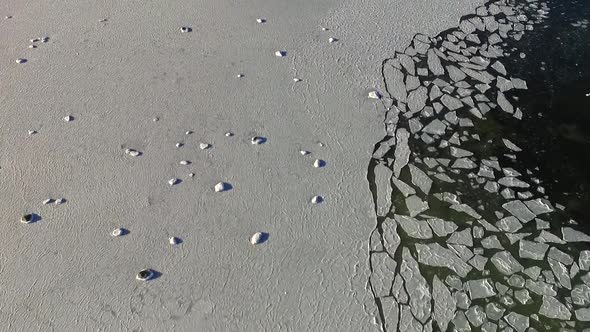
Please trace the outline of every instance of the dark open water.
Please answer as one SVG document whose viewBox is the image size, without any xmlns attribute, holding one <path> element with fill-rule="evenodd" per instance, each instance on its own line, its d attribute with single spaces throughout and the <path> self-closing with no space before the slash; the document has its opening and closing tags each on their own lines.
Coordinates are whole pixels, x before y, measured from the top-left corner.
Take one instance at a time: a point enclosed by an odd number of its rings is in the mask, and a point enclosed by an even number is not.
<svg viewBox="0 0 590 332">
<path fill-rule="evenodd" d="M 586 96 L 590 91 L 590 26 L 590 1 L 571 1 L 557 0 L 549 2 L 550 12 L 543 25 L 526 32 L 521 41 L 511 41 L 519 50 L 505 62 L 508 72 L 517 77 L 525 79 L 528 85 L 529 90 L 518 90 L 514 95 L 520 98 L 518 104 L 525 115 L 522 121 L 499 117 L 498 121 L 503 124 L 507 135 L 528 152 L 519 154 L 519 162 L 523 162 L 531 168 L 539 167 L 539 175 L 552 201 L 565 205 L 568 212 L 582 225 L 586 224 L 586 230 L 590 230 L 590 96 Z M 523 59 L 519 56 L 521 51 L 527 56 Z M 589 20 L 584 24 L 577 24 L 584 20 Z"/>
</svg>

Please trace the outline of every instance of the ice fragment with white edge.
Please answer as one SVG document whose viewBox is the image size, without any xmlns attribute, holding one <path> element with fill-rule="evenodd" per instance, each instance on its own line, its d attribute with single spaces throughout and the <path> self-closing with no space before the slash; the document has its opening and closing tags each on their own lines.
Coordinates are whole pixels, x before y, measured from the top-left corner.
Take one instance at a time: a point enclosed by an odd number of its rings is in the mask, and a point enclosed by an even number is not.
<svg viewBox="0 0 590 332">
<path fill-rule="evenodd" d="M 562 227 L 562 231 L 563 239 L 564 240 L 568 242 L 590 242 L 590 236 L 587 235 L 581 232 L 569 227 Z"/>
<path fill-rule="evenodd" d="M 505 146 L 509 149 L 513 151 L 518 152 L 522 151 L 522 149 L 509 140 L 504 138 L 503 137 L 503 142 Z"/>
<path fill-rule="evenodd" d="M 542 304 L 538 313 L 549 318 L 563 320 L 569 320 L 571 316 L 570 310 L 563 304 L 558 300 L 552 296 L 543 295 L 542 300 Z"/>
</svg>

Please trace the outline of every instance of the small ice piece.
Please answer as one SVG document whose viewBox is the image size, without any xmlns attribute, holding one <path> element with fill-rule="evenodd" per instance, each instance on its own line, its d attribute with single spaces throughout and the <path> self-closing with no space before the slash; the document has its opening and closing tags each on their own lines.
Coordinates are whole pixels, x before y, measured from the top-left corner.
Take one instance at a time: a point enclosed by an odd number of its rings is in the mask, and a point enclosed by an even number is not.
<svg viewBox="0 0 590 332">
<path fill-rule="evenodd" d="M 381 93 L 375 90 L 368 92 L 368 98 L 371 99 L 377 99 L 377 100 L 382 98 L 382 97 Z"/>
<path fill-rule="evenodd" d="M 244 74 L 239 73 L 241 74 L 237 74 L 237 78 L 243 78 L 244 76 Z"/>
<path fill-rule="evenodd" d="M 433 318 L 437 323 L 441 331 L 446 331 L 448 324 L 455 315 L 456 306 L 456 302 L 454 298 L 451 294 L 447 287 L 440 281 L 436 275 L 434 275 L 433 284 L 432 297 L 434 302 L 433 309 Z"/>
<path fill-rule="evenodd" d="M 26 63 L 27 61 L 27 59 L 22 58 L 18 58 L 17 60 L 16 58 L 16 63 L 19 64 Z"/>
<path fill-rule="evenodd" d="M 535 241 L 543 243 L 548 243 L 546 242 L 554 243 L 563 244 L 567 243 L 557 236 L 544 230 L 542 230 L 537 238 L 535 238 Z"/>
<path fill-rule="evenodd" d="M 481 214 L 480 216 L 473 208 L 466 204 L 462 203 L 463 204 L 455 204 L 450 206 L 450 208 L 456 211 L 465 213 L 469 215 L 474 218 L 479 219 L 481 218 Z"/>
<path fill-rule="evenodd" d="M 49 41 L 49 37 L 42 37 L 41 40 L 42 43 L 47 43 Z"/>
<path fill-rule="evenodd" d="M 446 242 L 450 244 L 455 244 L 464 245 L 470 247 L 474 246 L 473 245 L 473 239 L 471 231 L 471 229 L 467 228 L 463 230 L 458 232 L 454 232 L 447 240 Z"/>
<path fill-rule="evenodd" d="M 408 167 L 409 166 L 412 182 L 414 185 L 418 187 L 427 195 L 429 194 L 433 181 L 421 170 L 413 164 L 409 164 Z"/>
<path fill-rule="evenodd" d="M 391 177 L 391 180 L 393 183 L 398 189 L 402 194 L 405 198 L 411 195 L 415 195 L 416 193 L 412 186 L 409 185 L 400 180 L 395 177 Z"/>
<path fill-rule="evenodd" d="M 501 251 L 494 254 L 491 260 L 495 267 L 502 273 L 506 275 L 511 275 L 515 273 L 523 270 L 525 268 L 507 251 Z"/>
<path fill-rule="evenodd" d="M 530 186 L 529 184 L 517 178 L 513 177 L 504 177 L 498 180 L 499 185 L 500 184 L 507 187 L 525 188 L 529 188 Z"/>
<path fill-rule="evenodd" d="M 453 271 L 461 277 L 466 277 L 468 273 L 473 269 L 451 250 L 443 247 L 437 243 L 427 244 L 416 243 L 415 247 L 418 255 L 418 261 L 422 264 L 438 267 L 445 267 Z"/>
<path fill-rule="evenodd" d="M 418 263 L 412 256 L 408 248 L 404 246 L 402 253 L 400 272 L 404 280 L 408 294 L 411 313 L 418 321 L 425 323 L 431 317 L 431 299 L 430 288 L 428 283 L 421 273 Z"/>
<path fill-rule="evenodd" d="M 182 241 L 179 238 L 175 237 L 170 237 L 169 239 L 169 243 L 172 245 L 176 245 L 180 243 Z"/>
<path fill-rule="evenodd" d="M 301 82 L 303 80 L 299 78 L 293 78 L 293 81 L 297 83 L 297 82 Z"/>
<path fill-rule="evenodd" d="M 121 228 L 116 228 L 111 232 L 111 236 L 115 237 L 119 237 L 120 236 L 125 235 L 126 231 L 125 229 Z"/>
<path fill-rule="evenodd" d="M 399 177 L 402 169 L 408 164 L 409 158 L 411 152 L 408 144 L 408 140 L 411 134 L 404 128 L 399 128 L 396 132 L 396 147 L 394 153 L 394 160 L 393 169 L 395 177 Z"/>
<path fill-rule="evenodd" d="M 505 232 L 513 233 L 519 230 L 523 227 L 516 217 L 512 216 L 511 216 L 504 218 L 497 222 L 496 225 L 498 228 Z"/>
<path fill-rule="evenodd" d="M 312 153 L 306 150 L 300 150 L 300 154 L 304 156 L 306 155 L 310 155 L 308 154 Z"/>
<path fill-rule="evenodd" d="M 536 199 L 523 202 L 529 209 L 532 212 L 537 215 L 553 212 L 554 210 L 550 203 L 539 198 Z"/>
<path fill-rule="evenodd" d="M 409 211 L 410 217 L 414 217 L 423 212 L 429 209 L 429 206 L 427 201 L 422 201 L 418 196 L 414 195 L 405 199 L 405 202 L 407 207 Z"/>
<path fill-rule="evenodd" d="M 422 239 L 428 239 L 432 238 L 432 230 L 428 225 L 427 221 L 410 217 L 403 215 L 399 215 L 395 214 L 394 218 L 398 223 L 407 235 L 413 238 Z"/>
<path fill-rule="evenodd" d="M 498 320 L 502 317 L 504 312 L 505 312 L 505 309 L 493 302 L 486 304 L 486 313 L 489 319 L 494 320 Z"/>
<path fill-rule="evenodd" d="M 177 185 L 175 184 L 179 183 L 180 180 L 177 178 L 173 178 L 169 180 L 168 183 L 170 186 Z"/>
<path fill-rule="evenodd" d="M 569 227 L 562 227 L 562 231 L 563 239 L 564 240 L 568 242 L 590 242 L 590 236 L 587 235 L 581 232 Z"/>
<path fill-rule="evenodd" d="M 572 287 L 571 282 L 566 266 L 560 262 L 550 258 L 547 259 L 547 260 L 552 271 L 554 275 L 557 279 L 560 285 L 567 289 L 571 290 Z"/>
<path fill-rule="evenodd" d="M 452 157 L 459 158 L 468 157 L 473 155 L 474 154 L 470 151 L 455 147 L 450 147 L 450 153 Z M 492 176 L 487 176 L 493 178 L 493 171 L 490 172 L 492 172 Z M 486 167 L 486 169 L 490 169 L 484 165 L 481 167 Z M 482 171 L 480 167 L 480 172 Z"/>
<path fill-rule="evenodd" d="M 33 49 L 38 47 L 35 45 L 29 45 L 28 48 Z"/>
<path fill-rule="evenodd" d="M 223 192 L 228 191 L 232 189 L 232 186 L 228 183 L 222 182 L 218 182 L 214 187 L 215 192 Z"/>
<path fill-rule="evenodd" d="M 285 51 L 276 51 L 275 54 L 276 57 L 285 57 L 287 54 L 287 52 Z"/>
<path fill-rule="evenodd" d="M 66 116 L 62 119 L 65 120 L 63 121 L 70 122 L 74 120 L 74 117 L 70 115 Z"/>
<path fill-rule="evenodd" d="M 338 39 L 331 37 L 328 39 L 329 43 L 333 43 L 338 41 Z"/>
<path fill-rule="evenodd" d="M 549 247 L 547 244 L 524 240 L 519 241 L 519 257 L 536 260 L 543 260 L 547 251 Z"/>
<path fill-rule="evenodd" d="M 467 158 L 459 158 L 458 160 L 457 158 L 451 167 L 453 168 L 466 169 L 473 169 L 477 167 L 477 165 L 471 160 Z"/>
<path fill-rule="evenodd" d="M 453 233 L 454 232 L 458 229 L 458 226 L 453 222 L 447 221 L 437 218 L 431 218 L 426 220 L 436 235 L 440 237 L 443 237 Z"/>
<path fill-rule="evenodd" d="M 56 205 L 60 205 L 65 203 L 66 201 L 66 199 L 64 198 L 58 198 L 60 199 L 56 199 L 54 203 Z"/>
<path fill-rule="evenodd" d="M 159 118 L 157 117 L 155 117 L 151 120 L 154 122 L 160 121 L 159 120 Z"/>
<path fill-rule="evenodd" d="M 568 254 L 554 247 L 550 247 L 552 248 L 549 251 L 548 258 L 550 258 L 565 264 L 567 265 L 571 265 L 574 261 L 572 257 Z"/>
<path fill-rule="evenodd" d="M 477 253 L 470 261 L 469 259 L 469 264 L 474 267 L 478 270 L 483 272 L 488 261 L 488 258 L 485 257 L 478 254 Z"/>
<path fill-rule="evenodd" d="M 588 271 L 590 268 L 590 251 L 588 250 L 584 250 L 580 252 L 579 257 L 578 264 L 579 262 L 579 267 L 581 270 Z"/>
<path fill-rule="evenodd" d="M 195 173 L 189 173 L 188 176 L 192 178 L 195 176 Z"/>
<path fill-rule="evenodd" d="M 136 157 L 141 155 L 141 152 L 138 151 L 133 149 L 126 149 L 125 152 L 128 156 L 129 155 L 133 157 Z"/>
<path fill-rule="evenodd" d="M 256 145 L 260 145 L 266 142 L 266 138 L 259 136 L 255 136 L 251 138 L 251 144 Z"/>
<path fill-rule="evenodd" d="M 180 30 L 182 33 L 187 33 L 192 31 L 192 28 L 188 27 L 184 26 L 186 27 L 181 27 Z"/>
<path fill-rule="evenodd" d="M 510 312 L 509 314 L 504 317 L 505 321 L 511 326 L 518 332 L 524 332 L 528 329 L 529 325 L 529 317 L 514 312 Z"/>
<path fill-rule="evenodd" d="M 537 218 L 535 219 L 536 223 L 536 226 L 537 230 L 542 230 L 551 228 L 550 227 L 550 223 L 547 221 L 542 220 L 542 219 Z"/>
<path fill-rule="evenodd" d="M 315 204 L 319 204 L 323 202 L 324 200 L 325 199 L 321 196 L 317 195 L 318 196 L 315 196 L 311 199 L 311 203 Z"/>
<path fill-rule="evenodd" d="M 34 221 L 34 215 L 32 214 L 25 214 L 25 215 L 21 217 L 20 222 L 23 223 L 28 224 Z"/>
<path fill-rule="evenodd" d="M 108 20 L 105 18 L 101 19 L 99 19 L 98 22 L 102 22 L 100 23 L 105 22 Z"/>
<path fill-rule="evenodd" d="M 49 198 L 45 200 L 42 203 L 45 205 L 47 205 L 55 202 L 55 200 L 51 198 Z"/>
<path fill-rule="evenodd" d="M 532 299 L 528 290 L 524 289 L 519 289 L 521 290 L 516 290 L 514 293 L 515 298 L 521 303 L 523 304 L 527 304 L 528 302 L 532 300 Z"/>
<path fill-rule="evenodd" d="M 538 313 L 549 318 L 554 319 L 565 320 L 569 320 L 571 316 L 571 313 L 567 307 L 555 298 L 551 296 L 543 295 L 542 300 L 542 304 Z"/>
<path fill-rule="evenodd" d="M 182 165 L 187 165 L 191 164 L 191 162 L 187 160 L 181 160 L 179 163 Z"/>
<path fill-rule="evenodd" d="M 264 242 L 265 234 L 261 232 L 256 232 L 256 233 L 252 235 L 250 239 L 250 243 L 253 245 L 257 245 L 262 243 Z"/>
<path fill-rule="evenodd" d="M 575 310 L 575 315 L 577 320 L 582 321 L 590 321 L 590 309 L 586 308 L 580 308 Z"/>
<path fill-rule="evenodd" d="M 438 119 L 434 119 L 434 120 L 424 127 L 423 130 L 424 132 L 435 135 L 442 135 L 444 134 L 446 129 L 446 125 Z"/>
<path fill-rule="evenodd" d="M 206 143 L 200 143 L 199 146 L 200 149 L 203 150 L 209 149 L 211 146 L 210 144 Z"/>
<path fill-rule="evenodd" d="M 522 151 L 522 149 L 512 142 L 509 140 L 504 138 L 502 139 L 505 146 L 509 149 L 513 151 L 518 152 Z"/>
<path fill-rule="evenodd" d="M 314 161 L 313 166 L 316 168 L 322 168 L 326 166 L 326 162 L 324 160 L 318 159 Z"/>
<path fill-rule="evenodd" d="M 267 21 L 267 19 L 265 18 L 260 18 L 256 19 L 256 22 L 260 24 L 266 23 Z"/>
<path fill-rule="evenodd" d="M 514 108 L 511 103 L 507 100 L 505 96 L 502 92 L 498 92 L 497 103 L 501 108 L 504 111 L 511 114 L 514 113 Z"/>
<path fill-rule="evenodd" d="M 176 148 L 179 148 L 183 146 L 185 144 L 178 142 L 180 143 L 177 143 L 175 144 Z"/>
<path fill-rule="evenodd" d="M 465 312 L 465 314 L 469 322 L 475 327 L 479 327 L 486 321 L 487 321 L 485 314 L 482 307 L 478 305 L 475 305 Z"/>
<path fill-rule="evenodd" d="M 225 135 L 227 137 L 232 137 L 234 134 L 231 132 L 226 132 Z"/>
<path fill-rule="evenodd" d="M 142 281 L 146 281 L 150 279 L 154 276 L 154 272 L 150 269 L 144 269 L 137 273 L 136 278 L 138 280 Z"/>
<path fill-rule="evenodd" d="M 189 130 L 185 132 L 185 135 L 189 135 L 194 134 L 192 133 L 194 132 Z"/>
</svg>

